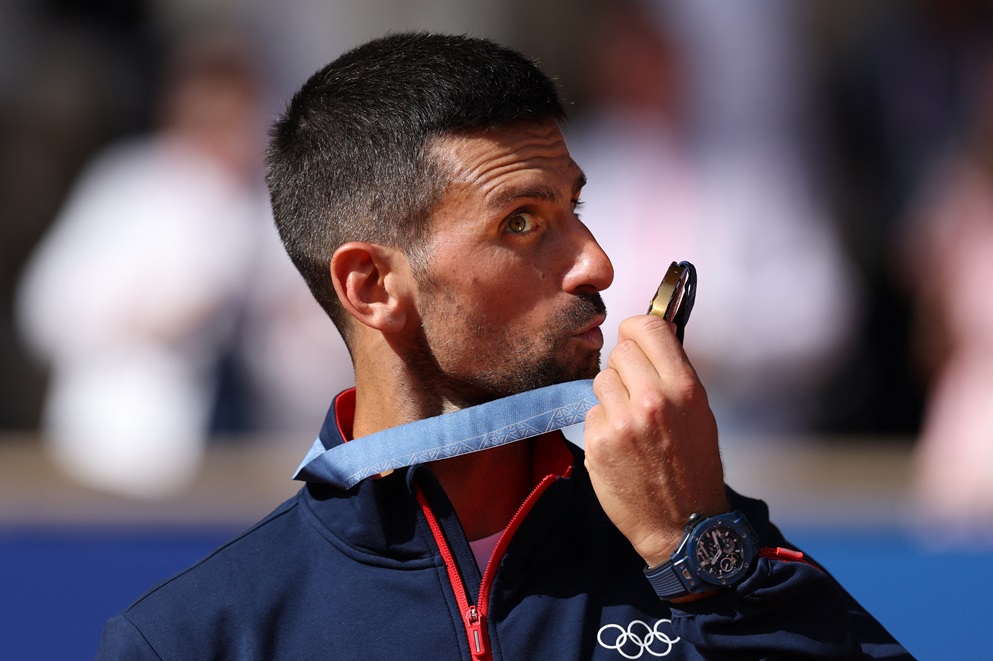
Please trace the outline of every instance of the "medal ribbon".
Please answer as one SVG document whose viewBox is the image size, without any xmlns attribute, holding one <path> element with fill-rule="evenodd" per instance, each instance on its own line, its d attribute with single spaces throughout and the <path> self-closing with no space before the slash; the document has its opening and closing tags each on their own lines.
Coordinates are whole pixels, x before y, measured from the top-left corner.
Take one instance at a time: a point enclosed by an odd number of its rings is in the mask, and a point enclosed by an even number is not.
<svg viewBox="0 0 993 661">
<path fill-rule="evenodd" d="M 390 428 L 329 448 L 318 437 L 298 469 L 293 478 L 310 482 L 326 483 L 346 489 L 371 476 L 415 464 L 443 459 L 488 449 L 536 436 L 583 422 L 587 412 L 598 403 L 592 391 L 592 380 L 578 380 L 550 386 L 506 397 L 483 404 Z"/>
</svg>

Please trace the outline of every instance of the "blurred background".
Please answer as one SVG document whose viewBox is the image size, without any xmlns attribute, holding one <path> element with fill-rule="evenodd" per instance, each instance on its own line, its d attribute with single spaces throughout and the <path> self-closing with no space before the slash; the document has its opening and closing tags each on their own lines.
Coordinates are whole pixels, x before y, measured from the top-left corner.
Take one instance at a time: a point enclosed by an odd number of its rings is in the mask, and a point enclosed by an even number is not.
<svg viewBox="0 0 993 661">
<path fill-rule="evenodd" d="M 571 109 L 566 140 L 589 179 L 582 215 L 615 263 L 616 280 L 605 296 L 611 318 L 604 330 L 610 348 L 620 318 L 642 312 L 670 260 L 691 260 L 700 271 L 700 292 L 685 342 L 717 410 L 730 485 L 769 502 L 785 533 L 827 566 L 919 658 L 978 657 L 989 612 L 979 599 L 993 584 L 993 300 L 986 285 L 993 280 L 993 5 L 983 0 L 477 0 L 0 0 L 0 657 L 14 659 L 92 658 L 103 622 L 154 582 L 186 566 L 267 512 L 297 488 L 289 477 L 310 444 L 332 396 L 352 382 L 347 352 L 281 251 L 269 214 L 260 165 L 268 125 L 308 76 L 346 49 L 391 30 L 421 29 L 485 35 L 526 51 L 557 79 Z"/>
</svg>

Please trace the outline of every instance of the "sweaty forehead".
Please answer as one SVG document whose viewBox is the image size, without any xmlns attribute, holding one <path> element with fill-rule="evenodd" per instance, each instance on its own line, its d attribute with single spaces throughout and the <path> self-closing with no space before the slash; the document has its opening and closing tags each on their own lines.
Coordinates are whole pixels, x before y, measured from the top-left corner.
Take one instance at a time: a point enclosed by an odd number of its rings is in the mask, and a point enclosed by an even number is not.
<svg viewBox="0 0 993 661">
<path fill-rule="evenodd" d="M 535 184 L 542 182 L 547 195 L 559 195 L 558 189 L 581 187 L 582 172 L 572 159 L 557 123 L 550 120 L 541 123 L 529 122 L 444 136 L 436 139 L 430 147 L 430 152 L 449 174 L 450 186 L 459 189 L 473 189 L 489 201 L 499 202 L 509 188 L 526 180 Z M 570 194 L 576 191 L 565 191 Z"/>
</svg>

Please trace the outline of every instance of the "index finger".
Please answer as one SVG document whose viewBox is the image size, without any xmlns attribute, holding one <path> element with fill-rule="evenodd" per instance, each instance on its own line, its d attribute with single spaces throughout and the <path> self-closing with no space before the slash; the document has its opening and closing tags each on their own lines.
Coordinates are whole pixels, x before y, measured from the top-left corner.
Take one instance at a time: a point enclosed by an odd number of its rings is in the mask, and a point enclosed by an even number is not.
<svg viewBox="0 0 993 661">
<path fill-rule="evenodd" d="M 652 364 L 658 369 L 667 365 L 690 364 L 683 348 L 677 337 L 675 324 L 654 315 L 639 315 L 624 320 L 620 325 L 618 331 L 618 345 L 628 341 L 635 343 L 641 350 Z"/>
</svg>

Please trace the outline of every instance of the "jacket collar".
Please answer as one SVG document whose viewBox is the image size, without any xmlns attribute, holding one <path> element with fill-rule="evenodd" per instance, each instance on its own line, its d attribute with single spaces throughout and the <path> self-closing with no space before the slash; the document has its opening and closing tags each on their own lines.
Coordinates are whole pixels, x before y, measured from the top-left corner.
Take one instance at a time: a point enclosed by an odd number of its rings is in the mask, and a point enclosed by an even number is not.
<svg viewBox="0 0 993 661">
<path fill-rule="evenodd" d="M 342 444 L 352 439 L 353 424 L 356 404 L 356 388 L 349 388 L 335 397 L 325 417 L 319 436 L 320 440 L 326 449 Z"/>
<path fill-rule="evenodd" d="M 423 466 L 397 470 L 383 478 L 370 478 L 347 490 L 323 484 L 308 483 L 303 494 L 306 505 L 313 514 L 322 533 L 362 556 L 365 561 L 407 561 L 430 558 L 436 553 L 427 536 L 418 532 L 420 508 L 413 493 L 414 483 L 406 478 L 411 470 L 423 471 Z M 537 484 L 548 475 L 568 476 L 577 462 L 581 465 L 582 457 L 557 433 L 537 441 L 533 464 L 533 483 Z M 355 409 L 355 388 L 342 391 L 333 401 L 321 429 L 319 439 L 326 449 L 348 442 L 351 438 Z M 436 505 L 443 509 L 451 506 L 446 501 Z"/>
</svg>

